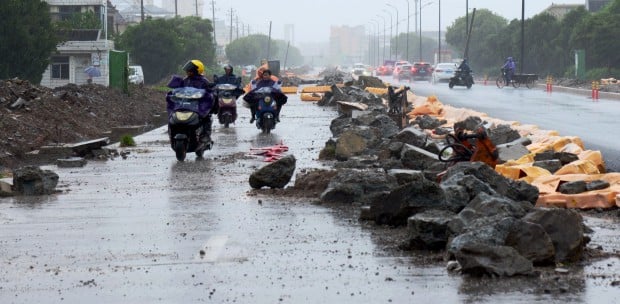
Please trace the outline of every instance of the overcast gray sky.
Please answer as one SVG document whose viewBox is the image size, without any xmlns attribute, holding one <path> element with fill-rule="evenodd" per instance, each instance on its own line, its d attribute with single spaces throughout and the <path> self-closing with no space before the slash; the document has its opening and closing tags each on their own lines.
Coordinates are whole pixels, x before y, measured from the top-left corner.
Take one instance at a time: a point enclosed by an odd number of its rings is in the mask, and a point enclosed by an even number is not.
<svg viewBox="0 0 620 304">
<path fill-rule="evenodd" d="M 352 26 L 363 25 L 370 28 L 370 19 L 378 19 L 382 29 L 384 23 L 378 13 L 385 18 L 386 26 L 389 33 L 390 15 L 395 23 L 396 17 L 396 10 L 385 3 L 391 4 L 399 10 L 399 32 L 405 32 L 407 24 L 407 0 L 215 0 L 216 18 L 229 20 L 230 9 L 233 8 L 234 14 L 238 16 L 240 24 L 249 25 L 251 33 L 261 32 L 267 35 L 270 21 L 272 22 L 272 38 L 282 39 L 284 35 L 284 24 L 295 24 L 295 42 L 328 42 L 331 25 L 347 25 Z M 473 8 L 479 9 L 486 8 L 510 20 L 521 18 L 522 0 L 468 0 L 470 12 Z M 448 26 L 452 24 L 455 19 L 465 15 L 466 7 L 466 0 L 442 0 L 441 5 L 441 22 L 442 32 Z M 422 30 L 437 30 L 439 22 L 439 0 L 422 0 Z M 525 0 L 525 17 L 529 18 L 553 4 L 584 4 L 586 0 Z M 409 0 L 410 6 L 410 31 L 414 31 L 414 6 L 415 0 Z M 211 17 L 211 0 L 205 0 L 205 16 Z"/>
</svg>

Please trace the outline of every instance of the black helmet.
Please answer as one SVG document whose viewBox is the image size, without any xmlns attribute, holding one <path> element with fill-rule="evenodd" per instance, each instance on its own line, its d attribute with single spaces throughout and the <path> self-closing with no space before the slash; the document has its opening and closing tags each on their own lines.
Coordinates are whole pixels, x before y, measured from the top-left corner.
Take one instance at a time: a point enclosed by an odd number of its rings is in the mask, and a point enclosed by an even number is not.
<svg viewBox="0 0 620 304">
<path fill-rule="evenodd" d="M 228 64 L 224 66 L 224 70 L 230 70 L 231 72 L 233 71 L 233 67 L 229 64 Z"/>
</svg>

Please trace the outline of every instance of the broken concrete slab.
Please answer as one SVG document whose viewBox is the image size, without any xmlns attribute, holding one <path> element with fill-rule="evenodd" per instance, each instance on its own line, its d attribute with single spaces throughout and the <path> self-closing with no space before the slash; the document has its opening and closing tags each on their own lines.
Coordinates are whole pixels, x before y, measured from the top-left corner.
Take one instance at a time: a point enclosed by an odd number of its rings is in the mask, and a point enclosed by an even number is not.
<svg viewBox="0 0 620 304">
<path fill-rule="evenodd" d="M 80 157 L 71 157 L 69 158 L 57 159 L 56 161 L 56 165 L 60 168 L 64 168 L 81 167 L 85 166 L 87 162 L 84 158 Z"/>
</svg>

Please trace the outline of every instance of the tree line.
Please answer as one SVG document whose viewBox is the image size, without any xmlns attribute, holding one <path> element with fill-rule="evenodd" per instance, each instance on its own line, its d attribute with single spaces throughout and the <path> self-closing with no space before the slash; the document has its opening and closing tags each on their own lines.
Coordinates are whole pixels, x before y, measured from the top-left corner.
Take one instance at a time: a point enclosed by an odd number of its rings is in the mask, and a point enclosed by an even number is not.
<svg viewBox="0 0 620 304">
<path fill-rule="evenodd" d="M 53 21 L 48 3 L 40 0 L 3 0 L 0 6 L 0 79 L 7 79 L 16 77 L 36 83 L 40 82 L 43 74 L 50 62 L 50 57 L 56 53 L 56 46 L 65 40 L 66 30 L 100 28 L 100 20 L 92 12 L 76 13 L 61 21 Z M 112 33 L 116 49 L 128 51 L 134 63 L 143 66 L 145 83 L 156 83 L 174 73 L 180 73 L 184 63 L 191 59 L 198 59 L 205 63 L 208 76 L 213 72 L 222 73 L 221 67 L 217 66 L 212 24 L 211 20 L 197 17 L 176 17 L 169 19 L 160 19 L 148 18 L 139 24 L 130 26 L 122 33 Z M 252 35 L 235 40 L 226 47 L 226 57 L 233 65 L 259 65 L 261 58 L 286 60 L 288 65 L 302 64 L 303 58 L 296 47 L 288 47 L 285 41 L 271 40 L 265 35 Z M 265 49 L 268 43 L 270 48 L 269 57 Z"/>
<path fill-rule="evenodd" d="M 560 19 L 546 13 L 542 13 L 524 21 L 524 53 L 521 55 L 521 20 L 508 21 L 504 18 L 484 9 L 476 11 L 468 55 L 470 65 L 480 74 L 492 75 L 499 74 L 499 70 L 505 58 L 511 56 L 516 59 L 523 58 L 523 62 L 517 62 L 517 73 L 522 66 L 523 73 L 533 73 L 541 76 L 552 75 L 556 77 L 566 77 L 573 78 L 575 74 L 575 50 L 585 50 L 587 74 L 585 79 L 594 79 L 610 77 L 620 77 L 620 38 L 620 4 L 620 0 L 613 0 L 600 12 L 590 13 L 582 7 L 572 10 Z M 463 54 L 466 42 L 466 17 L 464 16 L 455 21 L 446 31 L 446 41 L 459 54 Z"/>
</svg>

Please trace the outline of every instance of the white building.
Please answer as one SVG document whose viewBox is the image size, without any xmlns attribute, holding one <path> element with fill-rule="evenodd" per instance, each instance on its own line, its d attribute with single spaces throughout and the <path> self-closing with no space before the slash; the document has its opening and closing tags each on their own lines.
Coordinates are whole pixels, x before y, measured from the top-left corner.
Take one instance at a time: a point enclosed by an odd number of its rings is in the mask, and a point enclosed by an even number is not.
<svg viewBox="0 0 620 304">
<path fill-rule="evenodd" d="M 107 38 L 107 29 L 110 22 L 109 18 L 114 13 L 108 14 L 107 0 L 45 0 L 49 5 L 53 20 L 57 21 L 69 18 L 75 13 L 93 12 L 101 19 L 101 27 L 97 29 L 87 29 L 71 30 L 63 33 L 67 40 L 57 45 L 57 52 L 51 56 L 50 64 L 44 73 L 41 81 L 41 85 L 53 88 L 71 83 L 78 84 L 86 84 L 90 76 L 84 70 L 92 65 L 100 71 L 101 76 L 92 77 L 92 82 L 103 85 L 109 85 L 109 67 L 108 63 L 109 51 L 114 48 L 114 43 Z M 113 16 L 111 22 L 113 23 Z"/>
</svg>

